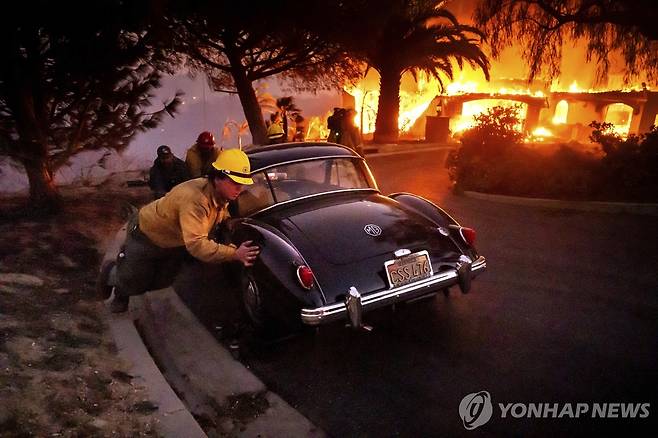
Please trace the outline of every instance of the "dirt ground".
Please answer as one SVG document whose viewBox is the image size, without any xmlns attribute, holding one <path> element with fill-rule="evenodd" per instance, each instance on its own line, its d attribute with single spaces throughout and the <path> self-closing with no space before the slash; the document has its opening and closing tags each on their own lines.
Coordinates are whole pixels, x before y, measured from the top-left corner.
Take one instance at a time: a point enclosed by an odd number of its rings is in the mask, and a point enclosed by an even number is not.
<svg viewBox="0 0 658 438">
<path fill-rule="evenodd" d="M 119 359 L 105 320 L 106 305 L 95 296 L 95 283 L 103 240 L 114 234 L 122 222 L 122 207 L 128 202 L 139 206 L 148 200 L 148 188 L 84 187 L 64 192 L 63 210 L 55 216 L 37 218 L 22 209 L 23 199 L 0 199 L 0 341 L 0 436 L 124 437 L 155 436 L 153 412 L 158 409 L 147 397 L 145 389 L 133 383 L 126 364 Z"/>
</svg>

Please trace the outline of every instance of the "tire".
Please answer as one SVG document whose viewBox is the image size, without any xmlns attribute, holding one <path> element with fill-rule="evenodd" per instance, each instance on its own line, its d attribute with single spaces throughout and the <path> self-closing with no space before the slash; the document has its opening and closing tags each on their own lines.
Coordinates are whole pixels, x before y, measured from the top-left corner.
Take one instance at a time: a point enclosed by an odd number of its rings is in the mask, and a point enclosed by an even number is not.
<svg viewBox="0 0 658 438">
<path fill-rule="evenodd" d="M 251 275 L 246 274 L 241 283 L 240 298 L 242 306 L 244 317 L 254 336 L 258 341 L 268 343 L 281 341 L 299 332 L 304 328 L 300 319 L 299 323 L 289 322 L 279 319 L 267 310 L 263 294 L 263 290 Z"/>
<path fill-rule="evenodd" d="M 264 307 L 263 297 L 259 287 L 251 275 L 246 275 L 242 282 L 241 293 L 241 301 L 245 315 L 248 321 L 255 330 L 259 332 L 263 331 L 268 328 L 269 324 Z"/>
</svg>

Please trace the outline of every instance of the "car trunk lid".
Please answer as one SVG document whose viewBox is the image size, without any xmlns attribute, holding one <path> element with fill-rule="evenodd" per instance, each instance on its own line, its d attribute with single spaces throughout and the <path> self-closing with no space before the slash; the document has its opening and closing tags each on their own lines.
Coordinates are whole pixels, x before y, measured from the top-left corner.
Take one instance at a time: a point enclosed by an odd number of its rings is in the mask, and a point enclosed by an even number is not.
<svg viewBox="0 0 658 438">
<path fill-rule="evenodd" d="M 328 203 L 313 209 L 301 210 L 288 216 L 287 221 L 303 235 L 315 254 L 319 254 L 325 261 L 335 265 L 349 265 L 384 254 L 392 255 L 396 250 L 403 249 L 415 250 L 432 248 L 436 250 L 443 248 L 448 251 L 454 251 L 454 245 L 450 239 L 438 232 L 436 224 L 417 214 L 406 209 L 395 201 L 380 195 L 371 196 L 345 200 L 340 203 Z"/>
</svg>

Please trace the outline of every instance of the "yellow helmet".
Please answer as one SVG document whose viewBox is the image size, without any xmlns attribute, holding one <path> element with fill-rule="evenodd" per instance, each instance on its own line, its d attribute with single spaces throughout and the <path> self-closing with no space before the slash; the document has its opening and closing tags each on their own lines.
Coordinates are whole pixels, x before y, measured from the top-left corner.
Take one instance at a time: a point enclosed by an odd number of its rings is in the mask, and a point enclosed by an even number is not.
<svg viewBox="0 0 658 438">
<path fill-rule="evenodd" d="M 243 151 L 236 149 L 227 149 L 221 151 L 216 159 L 212 164 L 213 168 L 223 173 L 237 183 L 245 185 L 250 185 L 254 183 L 250 176 L 250 163 L 247 155 Z"/>
<path fill-rule="evenodd" d="M 284 131 L 282 126 L 278 123 L 273 123 L 268 127 L 267 131 L 267 134 L 269 139 L 276 139 L 280 138 L 284 136 Z"/>
</svg>

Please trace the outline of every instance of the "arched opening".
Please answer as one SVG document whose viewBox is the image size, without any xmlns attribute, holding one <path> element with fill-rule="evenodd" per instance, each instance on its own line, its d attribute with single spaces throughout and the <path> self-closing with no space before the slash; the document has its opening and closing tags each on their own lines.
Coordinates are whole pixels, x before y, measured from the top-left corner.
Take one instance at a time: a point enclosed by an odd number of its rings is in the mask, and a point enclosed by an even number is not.
<svg viewBox="0 0 658 438">
<path fill-rule="evenodd" d="M 462 105 L 462 110 L 461 115 L 453 117 L 450 122 L 450 128 L 453 134 L 462 132 L 469 129 L 475 125 L 475 117 L 481 114 L 485 114 L 490 109 L 497 106 L 504 107 L 512 107 L 516 106 L 520 107 L 518 115 L 519 119 L 518 130 L 522 131 L 524 122 L 527 114 L 528 104 L 512 100 L 496 99 L 480 99 L 464 102 Z"/>
<path fill-rule="evenodd" d="M 552 123 L 556 125 L 561 124 L 566 124 L 568 119 L 568 115 L 569 105 L 566 100 L 562 100 L 557 103 L 552 121 Z"/>
<path fill-rule="evenodd" d="M 613 124 L 613 130 L 622 137 L 627 137 L 629 133 L 633 113 L 633 109 L 631 106 L 621 103 L 616 103 L 610 105 L 606 108 L 604 122 Z"/>
</svg>

